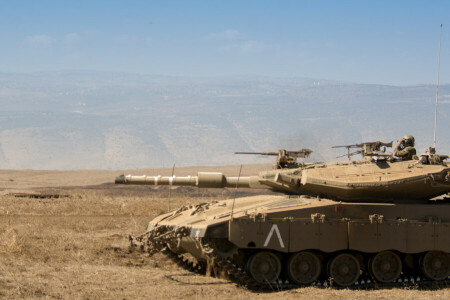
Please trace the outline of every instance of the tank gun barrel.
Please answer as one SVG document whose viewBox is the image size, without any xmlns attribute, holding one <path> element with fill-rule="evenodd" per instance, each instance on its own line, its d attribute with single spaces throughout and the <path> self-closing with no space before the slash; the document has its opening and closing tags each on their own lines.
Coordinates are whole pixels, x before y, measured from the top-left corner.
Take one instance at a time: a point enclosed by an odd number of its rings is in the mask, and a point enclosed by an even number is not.
<svg viewBox="0 0 450 300">
<path fill-rule="evenodd" d="M 387 143 L 379 141 L 375 141 L 377 142 L 371 142 L 356 144 L 346 145 L 332 146 L 332 148 L 361 148 L 365 146 L 372 146 L 377 148 L 382 147 L 387 147 L 392 148 L 393 144 L 393 141 Z"/>
<path fill-rule="evenodd" d="M 234 152 L 234 154 L 238 154 L 253 155 L 264 155 L 273 156 L 277 156 L 280 154 L 277 152 Z"/>
<path fill-rule="evenodd" d="M 393 141 L 387 143 L 379 141 L 374 142 L 367 142 L 359 144 L 342 145 L 336 146 L 332 146 L 332 148 L 347 148 L 347 154 L 343 155 L 337 156 L 337 158 L 347 156 L 350 161 L 352 155 L 360 154 L 364 157 L 371 157 L 375 156 L 382 157 L 390 157 L 393 155 L 384 153 L 387 147 L 391 148 L 393 144 Z M 360 150 L 353 152 L 349 150 L 354 148 L 360 148 Z"/>
<path fill-rule="evenodd" d="M 151 176 L 143 175 L 139 176 L 129 175 L 121 175 L 115 178 L 115 184 L 145 185 L 152 185 L 157 186 L 161 185 L 168 186 L 196 186 L 200 188 L 223 188 L 227 187 L 250 188 L 269 188 L 269 187 L 260 183 L 257 176 L 250 176 L 232 177 L 226 176 L 222 173 L 206 172 L 200 172 L 195 176 L 187 176 L 183 177 L 173 176 Z"/>
<path fill-rule="evenodd" d="M 301 158 L 305 158 L 309 157 L 312 152 L 312 150 L 307 148 L 303 148 L 303 149 L 296 151 L 290 151 L 283 149 L 281 149 L 277 152 L 236 152 L 233 154 L 241 154 L 260 155 L 275 156 L 284 157 Z"/>
</svg>

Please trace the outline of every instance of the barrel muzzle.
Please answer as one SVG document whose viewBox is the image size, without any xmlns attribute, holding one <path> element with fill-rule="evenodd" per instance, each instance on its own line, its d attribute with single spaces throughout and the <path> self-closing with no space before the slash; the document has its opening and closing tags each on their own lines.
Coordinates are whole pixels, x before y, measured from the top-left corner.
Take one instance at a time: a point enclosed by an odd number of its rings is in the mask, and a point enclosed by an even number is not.
<svg viewBox="0 0 450 300">
<path fill-rule="evenodd" d="M 115 180 L 115 184 L 126 184 L 126 178 L 124 174 L 121 175 L 116 177 Z"/>
</svg>

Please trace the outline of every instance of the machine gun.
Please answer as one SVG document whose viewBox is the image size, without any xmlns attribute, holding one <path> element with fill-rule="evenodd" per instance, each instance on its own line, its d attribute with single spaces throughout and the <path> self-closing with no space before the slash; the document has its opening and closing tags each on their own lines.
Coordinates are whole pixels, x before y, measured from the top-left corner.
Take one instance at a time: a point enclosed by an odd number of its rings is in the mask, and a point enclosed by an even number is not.
<svg viewBox="0 0 450 300">
<path fill-rule="evenodd" d="M 339 158 L 347 156 L 350 161 L 352 155 L 361 154 L 364 158 L 368 157 L 379 156 L 390 157 L 393 155 L 389 153 L 385 153 L 386 147 L 392 148 L 393 142 L 386 143 L 379 141 L 374 142 L 369 142 L 358 144 L 346 145 L 338 146 L 334 146 L 331 148 L 346 148 L 348 153 L 336 157 Z M 356 151 L 352 152 L 350 150 L 355 148 L 361 149 Z"/>
<path fill-rule="evenodd" d="M 274 156 L 278 156 L 277 162 L 274 166 L 275 169 L 296 168 L 300 166 L 297 162 L 297 158 L 308 158 L 313 151 L 309 149 L 305 148 L 297 151 L 288 151 L 284 149 L 281 149 L 277 152 L 235 152 L 235 154 L 246 154 L 257 155 Z"/>
<path fill-rule="evenodd" d="M 436 154 L 436 149 L 433 147 L 428 147 L 425 153 L 422 153 L 419 159 L 422 164 L 428 164 L 435 165 L 442 164 L 444 160 L 448 159 L 449 157 L 448 155 L 444 155 Z"/>
</svg>

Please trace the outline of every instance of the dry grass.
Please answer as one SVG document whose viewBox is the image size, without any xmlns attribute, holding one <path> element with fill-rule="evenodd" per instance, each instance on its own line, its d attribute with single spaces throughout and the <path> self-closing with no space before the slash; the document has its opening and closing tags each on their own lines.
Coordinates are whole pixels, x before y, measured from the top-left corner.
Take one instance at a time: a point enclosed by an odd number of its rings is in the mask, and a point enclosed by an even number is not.
<svg viewBox="0 0 450 300">
<path fill-rule="evenodd" d="M 9 226 L 5 228 L 4 229 L 0 234 L 0 254 L 5 256 L 10 255 L 20 254 L 22 253 L 23 245 L 24 243 L 23 238 L 19 237 L 16 230 Z"/>
<path fill-rule="evenodd" d="M 365 291 L 356 291 L 314 288 L 300 288 L 295 290 L 258 294 L 249 292 L 223 280 L 194 275 L 180 269 L 160 254 L 150 257 L 140 252 L 128 252 L 128 234 L 142 232 L 150 219 L 167 210 L 168 190 L 163 188 L 156 190 L 143 187 L 117 187 L 108 185 L 77 187 L 61 184 L 54 187 L 37 188 L 35 183 L 27 181 L 22 187 L 16 179 L 14 189 L 41 191 L 48 190 L 70 194 L 70 198 L 50 199 L 16 198 L 5 194 L 0 197 L 0 298 L 49 298 L 102 299 L 106 298 L 197 299 L 205 298 L 218 299 L 244 299 L 253 298 L 270 299 L 274 298 L 285 299 L 311 298 L 318 299 L 390 299 L 394 298 L 439 299 L 450 299 L 450 288 L 439 290 L 416 290 L 400 289 Z M 221 190 L 201 190 L 185 188 L 170 191 L 171 203 L 173 207 L 187 204 L 231 197 L 235 191 Z M 45 180 L 45 174 L 33 173 L 34 177 Z M 70 173 L 64 171 L 64 181 L 70 180 Z M 14 178 L 21 178 L 20 172 L 14 171 Z M 6 171 L 2 171 L 2 176 L 10 177 Z M 82 176 L 78 170 L 74 176 Z M 52 180 L 58 177 L 52 172 Z M 83 176 L 89 176 L 90 172 L 86 172 Z M 5 187 L 4 192 L 10 191 Z"/>
</svg>

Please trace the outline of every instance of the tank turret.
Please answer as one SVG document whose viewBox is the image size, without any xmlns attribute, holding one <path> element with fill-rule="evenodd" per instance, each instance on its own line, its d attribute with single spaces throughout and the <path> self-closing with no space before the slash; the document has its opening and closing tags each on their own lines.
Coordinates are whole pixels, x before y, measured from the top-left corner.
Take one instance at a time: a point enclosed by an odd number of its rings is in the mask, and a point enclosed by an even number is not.
<svg viewBox="0 0 450 300">
<path fill-rule="evenodd" d="M 315 163 L 304 164 L 297 168 L 290 168 L 278 169 L 262 172 L 256 176 L 229 177 L 221 173 L 207 172 L 200 172 L 195 176 L 180 177 L 176 176 L 146 176 L 121 175 L 115 179 L 116 184 L 183 186 L 195 186 L 199 188 L 244 188 L 267 189 L 286 194 L 320 197 L 347 202 L 364 202 L 427 201 L 432 198 L 450 192 L 450 167 L 441 161 L 424 159 L 409 161 L 395 161 L 391 155 L 381 156 L 376 155 L 377 160 L 367 160 L 343 162 Z"/>
</svg>

